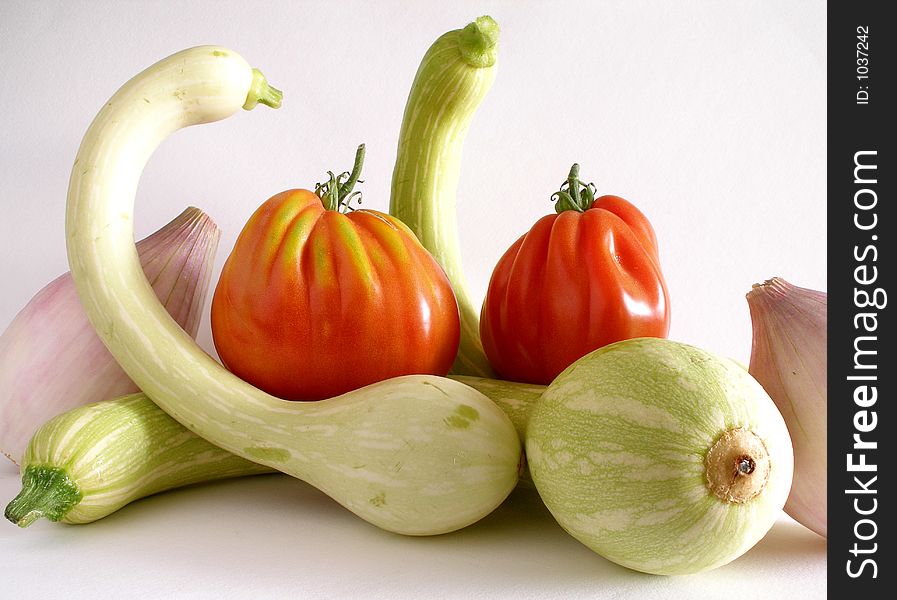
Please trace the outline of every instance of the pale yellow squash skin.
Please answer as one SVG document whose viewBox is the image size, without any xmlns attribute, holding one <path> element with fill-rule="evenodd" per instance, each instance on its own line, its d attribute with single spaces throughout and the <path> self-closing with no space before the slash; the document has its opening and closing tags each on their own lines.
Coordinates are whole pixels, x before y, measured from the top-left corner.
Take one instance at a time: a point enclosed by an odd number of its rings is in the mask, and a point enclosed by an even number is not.
<svg viewBox="0 0 897 600">
<path fill-rule="evenodd" d="M 221 47 L 205 46 L 184 50 L 157 63 L 127 82 L 104 106 L 85 135 L 74 165 L 69 188 L 66 222 L 67 247 L 73 279 L 90 320 L 123 369 L 154 402 L 188 429 L 234 454 L 277 469 L 311 483 L 367 521 L 389 531 L 413 535 L 438 534 L 462 528 L 490 513 L 516 485 L 521 448 L 514 427 L 505 415 L 482 394 L 453 380 L 432 376 L 409 376 L 386 381 L 318 403 L 292 403 L 270 396 L 237 378 L 212 359 L 174 322 L 154 296 L 137 260 L 133 232 L 133 207 L 138 181 L 148 158 L 166 137 L 181 128 L 223 119 L 258 101 L 278 105 L 278 93 L 234 51 Z"/>
</svg>

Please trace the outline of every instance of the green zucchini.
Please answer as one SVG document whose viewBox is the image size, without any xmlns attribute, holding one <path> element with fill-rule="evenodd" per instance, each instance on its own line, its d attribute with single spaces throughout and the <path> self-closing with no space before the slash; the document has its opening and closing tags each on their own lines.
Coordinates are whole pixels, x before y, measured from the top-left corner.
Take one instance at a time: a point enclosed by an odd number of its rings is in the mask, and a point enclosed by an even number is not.
<svg viewBox="0 0 897 600">
<path fill-rule="evenodd" d="M 167 415 L 141 392 L 76 408 L 54 418 L 39 428 L 27 446 L 22 463 L 22 491 L 6 508 L 4 517 L 23 528 L 40 518 L 69 523 L 89 523 L 106 516 L 135 500 L 166 490 L 200 482 L 238 476 L 275 472 L 271 468 L 243 459 L 217 447 L 190 432 Z"/>
<path fill-rule="evenodd" d="M 390 213 L 407 224 L 445 271 L 453 287 L 459 306 L 461 321 L 461 339 L 458 353 L 451 372 L 455 374 L 489 377 L 494 375 L 483 350 L 479 335 L 479 310 L 470 299 L 462 268 L 457 228 L 456 201 L 463 143 L 475 112 L 491 87 L 495 77 L 499 29 L 492 17 L 482 16 L 462 29 L 447 32 L 435 41 L 423 58 L 412 85 L 405 109 L 392 181 Z"/>
</svg>

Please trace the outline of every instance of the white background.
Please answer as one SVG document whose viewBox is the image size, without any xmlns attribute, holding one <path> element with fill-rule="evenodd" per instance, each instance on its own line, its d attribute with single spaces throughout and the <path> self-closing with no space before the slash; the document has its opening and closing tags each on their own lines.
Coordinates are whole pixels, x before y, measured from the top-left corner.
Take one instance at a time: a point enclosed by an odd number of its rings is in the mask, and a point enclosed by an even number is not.
<svg viewBox="0 0 897 600">
<path fill-rule="evenodd" d="M 271 194 L 293 187 L 312 187 L 326 171 L 350 168 L 356 144 L 366 142 L 364 208 L 386 209 L 402 110 L 417 65 L 433 39 L 481 14 L 491 14 L 501 25 L 499 77 L 473 123 L 465 146 L 458 205 L 464 264 L 475 297 L 482 298 L 496 259 L 551 206 L 548 200 L 574 161 L 601 192 L 632 200 L 652 220 L 672 301 L 672 337 L 748 362 L 751 334 L 745 295 L 752 284 L 777 275 L 805 288 L 825 289 L 825 2 L 0 2 L 0 331 L 37 290 L 65 270 L 64 207 L 69 170 L 82 135 L 96 111 L 123 82 L 153 62 L 185 47 L 208 43 L 227 45 L 240 53 L 285 92 L 284 108 L 276 112 L 263 107 L 225 122 L 189 129 L 169 138 L 147 165 L 136 204 L 139 238 L 159 228 L 190 203 L 213 217 L 223 231 L 214 279 L 248 215 Z M 91 570 L 103 570 L 103 543 L 127 572 L 118 574 L 118 586 L 144 573 L 142 562 L 123 558 L 123 539 L 152 567 L 147 591 L 176 573 L 185 578 L 175 587 L 185 597 L 246 597 L 246 594 L 502 597 L 502 569 L 517 577 L 542 553 L 557 570 L 555 579 L 508 582 L 516 598 L 598 596 L 604 591 L 630 597 L 742 592 L 744 597 L 824 593 L 824 542 L 785 519 L 758 548 L 725 569 L 695 578 L 646 578 L 610 565 L 569 540 L 535 502 L 523 495 L 481 529 L 423 542 L 381 535 L 302 485 L 272 477 L 229 482 L 155 498 L 124 510 L 104 523 L 77 529 L 38 524 L 25 533 L 0 525 L 0 579 L 22 585 L 53 559 L 78 561 L 80 551 L 90 555 L 75 592 L 102 590 L 103 574 L 91 579 Z M 259 503 L 246 491 L 253 489 L 309 500 L 313 510 L 303 516 L 315 524 L 319 518 L 338 522 L 336 534 L 318 525 L 290 536 L 266 510 L 274 502 L 287 532 L 293 516 L 271 498 Z M 185 535 L 190 512 L 219 507 L 220 527 L 197 526 L 209 537 Z M 220 551 L 236 570 L 246 556 L 246 578 L 228 573 L 220 589 L 206 567 Z M 1 502 L 17 485 L 8 465 L 0 465 Z M 386 576 L 407 567 L 423 569 L 392 589 Z M 775 586 L 727 588 L 722 583 L 743 577 Z M 536 512 L 530 539 L 513 524 Z M 213 352 L 206 313 L 198 341 Z M 269 568 L 270 579 L 253 572 L 261 555 Z M 256 529 L 235 511 L 258 511 Z M 197 556 L 195 580 L 181 562 Z M 165 561 L 169 536 L 179 546 Z M 158 536 L 158 544 L 127 533 Z M 28 587 L 16 587 L 19 597 L 28 597 Z M 154 528 L 136 518 L 156 518 Z"/>
</svg>

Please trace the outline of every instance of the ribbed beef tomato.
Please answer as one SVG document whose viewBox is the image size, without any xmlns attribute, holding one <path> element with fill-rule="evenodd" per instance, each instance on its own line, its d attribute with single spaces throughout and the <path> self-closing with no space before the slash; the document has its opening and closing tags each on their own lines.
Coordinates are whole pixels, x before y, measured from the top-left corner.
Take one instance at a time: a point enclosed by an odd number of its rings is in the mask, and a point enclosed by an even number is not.
<svg viewBox="0 0 897 600">
<path fill-rule="evenodd" d="M 579 180 L 579 165 L 574 165 L 565 184 L 552 198 L 557 198 L 556 213 L 542 218 L 510 247 L 497 263 L 489 284 L 480 322 L 480 332 L 485 352 L 494 369 L 504 378 L 519 381 L 548 384 L 566 367 L 589 352 L 608 344 L 635 337 L 666 337 L 670 323 L 668 294 L 659 264 L 655 234 L 648 220 L 635 206 L 620 197 L 607 195 L 594 199 L 594 185 L 582 186 Z"/>
<path fill-rule="evenodd" d="M 241 378 L 278 397 L 295 400 L 323 399 L 391 377 L 414 373 L 447 374 L 456 354 L 460 336 L 458 307 L 445 273 L 402 222 L 375 210 L 350 210 L 349 205 L 364 155 L 361 146 L 352 174 L 345 173 L 312 191 L 303 189 L 287 190 L 268 199 L 249 219 L 224 267 L 213 298 L 211 319 L 215 346 L 224 365 Z"/>
</svg>

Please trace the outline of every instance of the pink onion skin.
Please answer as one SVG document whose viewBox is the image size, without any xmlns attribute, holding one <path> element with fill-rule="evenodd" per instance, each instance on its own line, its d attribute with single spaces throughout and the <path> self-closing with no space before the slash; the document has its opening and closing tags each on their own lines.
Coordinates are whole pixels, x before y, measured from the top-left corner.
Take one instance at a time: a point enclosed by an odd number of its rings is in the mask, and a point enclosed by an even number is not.
<svg viewBox="0 0 897 600">
<path fill-rule="evenodd" d="M 798 287 L 780 278 L 774 278 L 761 284 L 756 284 L 747 295 L 753 330 L 753 339 L 749 371 L 763 386 L 782 413 L 792 439 L 794 451 L 794 472 L 792 488 L 784 509 L 794 519 L 823 537 L 827 535 L 827 293 Z"/>
<path fill-rule="evenodd" d="M 103 345 L 83 310 L 70 274 L 65 273 L 40 290 L 16 316 L 0 337 L 0 451 L 17 464 L 34 432 L 49 419 L 78 406 L 139 391 Z M 136 244 L 145 274 L 168 311 L 188 334 L 195 338 L 211 277 L 220 231 L 210 217 L 197 208 L 190 207 L 161 229 Z"/>
</svg>

